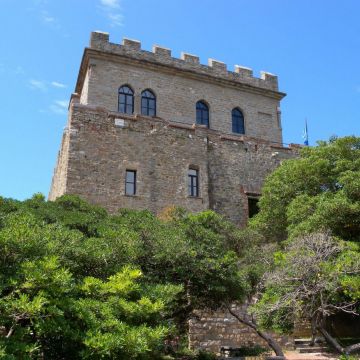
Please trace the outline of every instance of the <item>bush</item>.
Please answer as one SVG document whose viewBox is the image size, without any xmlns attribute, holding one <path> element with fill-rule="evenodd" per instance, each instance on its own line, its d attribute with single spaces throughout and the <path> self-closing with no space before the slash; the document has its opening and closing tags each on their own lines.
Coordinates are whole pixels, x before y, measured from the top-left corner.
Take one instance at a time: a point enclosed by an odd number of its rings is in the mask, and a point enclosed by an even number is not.
<svg viewBox="0 0 360 360">
<path fill-rule="evenodd" d="M 252 346 L 247 346 L 241 347 L 235 351 L 234 352 L 233 356 L 245 357 L 246 356 L 258 356 L 269 351 L 269 349 L 267 348 L 262 347 L 259 345 L 256 345 Z"/>
<path fill-rule="evenodd" d="M 213 360 L 217 359 L 216 355 L 213 353 L 205 351 L 200 351 L 196 357 L 196 360 Z"/>
</svg>

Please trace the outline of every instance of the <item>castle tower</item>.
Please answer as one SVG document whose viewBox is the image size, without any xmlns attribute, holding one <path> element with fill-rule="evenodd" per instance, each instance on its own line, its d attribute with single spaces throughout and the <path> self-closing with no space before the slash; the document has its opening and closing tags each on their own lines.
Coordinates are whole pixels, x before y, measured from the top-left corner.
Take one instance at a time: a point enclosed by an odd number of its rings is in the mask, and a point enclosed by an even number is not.
<svg viewBox="0 0 360 360">
<path fill-rule="evenodd" d="M 120 208 L 147 209 L 158 213 L 170 206 L 180 206 L 192 211 L 212 209 L 224 215 L 239 225 L 244 225 L 256 209 L 256 200 L 260 193 L 265 176 L 283 160 L 294 156 L 293 147 L 283 147 L 279 102 L 286 95 L 279 91 L 277 76 L 263 72 L 260 78 L 254 77 L 251 69 L 237 65 L 232 73 L 223 62 L 209 58 L 208 65 L 200 64 L 199 57 L 183 52 L 180 58 L 172 57 L 171 50 L 155 45 L 151 52 L 142 50 L 140 42 L 124 38 L 121 45 L 109 42 L 109 34 L 100 32 L 92 32 L 89 47 L 84 50 L 75 91 L 70 100 L 68 122 L 64 132 L 48 199 L 53 200 L 65 193 L 78 195 L 113 212 Z"/>
</svg>

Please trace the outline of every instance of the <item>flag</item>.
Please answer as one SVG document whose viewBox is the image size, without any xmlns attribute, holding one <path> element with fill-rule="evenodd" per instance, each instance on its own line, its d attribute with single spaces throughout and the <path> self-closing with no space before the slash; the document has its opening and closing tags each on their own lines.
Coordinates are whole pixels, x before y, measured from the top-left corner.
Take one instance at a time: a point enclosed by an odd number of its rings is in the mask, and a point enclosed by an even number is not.
<svg viewBox="0 0 360 360">
<path fill-rule="evenodd" d="M 308 146 L 309 144 L 308 139 L 308 135 L 307 120 L 305 120 L 305 126 L 303 134 L 303 136 L 302 136 L 304 140 L 304 145 Z"/>
</svg>

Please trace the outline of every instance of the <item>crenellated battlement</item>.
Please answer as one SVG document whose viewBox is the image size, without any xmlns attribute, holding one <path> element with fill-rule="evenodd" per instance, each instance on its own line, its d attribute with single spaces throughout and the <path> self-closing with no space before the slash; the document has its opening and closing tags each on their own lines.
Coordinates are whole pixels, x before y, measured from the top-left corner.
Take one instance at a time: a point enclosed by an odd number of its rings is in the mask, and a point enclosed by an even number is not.
<svg viewBox="0 0 360 360">
<path fill-rule="evenodd" d="M 262 71 L 260 77 L 255 77 L 251 68 L 238 65 L 234 65 L 234 71 L 228 71 L 226 63 L 209 58 L 207 65 L 201 64 L 198 56 L 184 52 L 181 53 L 180 58 L 172 57 L 172 50 L 158 45 L 154 45 L 152 51 L 142 50 L 140 41 L 124 38 L 121 44 L 117 44 L 109 42 L 109 33 L 97 31 L 91 33 L 90 46 L 91 49 L 98 50 L 108 53 L 130 57 L 138 61 L 145 61 L 173 67 L 182 70 L 189 71 L 200 74 L 240 83 L 267 90 L 278 92 L 278 80 L 277 76 L 267 72 Z M 279 97 L 281 98 L 285 95 L 279 92 Z"/>
</svg>

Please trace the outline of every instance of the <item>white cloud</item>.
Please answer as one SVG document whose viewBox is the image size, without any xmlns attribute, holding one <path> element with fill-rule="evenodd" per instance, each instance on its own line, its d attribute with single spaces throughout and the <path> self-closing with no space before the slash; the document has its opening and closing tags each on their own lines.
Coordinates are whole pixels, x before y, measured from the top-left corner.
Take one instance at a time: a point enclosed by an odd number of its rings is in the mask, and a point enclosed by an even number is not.
<svg viewBox="0 0 360 360">
<path fill-rule="evenodd" d="M 5 73 L 5 71 L 10 75 L 24 75 L 25 73 L 25 71 L 23 67 L 22 66 L 10 67 L 4 65 L 6 64 L 0 63 L 0 73 Z"/>
<path fill-rule="evenodd" d="M 54 104 L 53 104 L 49 106 L 49 110 L 53 113 L 55 114 L 64 115 L 66 113 L 65 109 L 62 108 Z"/>
<path fill-rule="evenodd" d="M 31 89 L 45 91 L 47 90 L 47 86 L 45 82 L 40 80 L 32 79 L 29 80 L 29 85 Z"/>
<path fill-rule="evenodd" d="M 62 115 L 63 115 L 67 113 L 68 105 L 68 101 L 66 100 L 55 100 L 54 103 L 49 106 L 50 113 L 51 112 L 55 114 Z"/>
<path fill-rule="evenodd" d="M 60 107 L 67 109 L 68 107 L 68 103 L 70 103 L 66 100 L 56 100 L 55 103 L 57 105 Z"/>
<path fill-rule="evenodd" d="M 100 3 L 105 7 L 114 8 L 112 9 L 118 8 L 120 7 L 120 3 L 119 0 L 100 0 Z"/>
<path fill-rule="evenodd" d="M 124 18 L 122 14 L 118 13 L 116 14 L 110 13 L 109 12 L 108 17 L 110 21 L 111 26 L 123 26 L 124 24 L 123 19 L 124 21 Z"/>
<path fill-rule="evenodd" d="M 40 14 L 42 21 L 46 23 L 51 23 L 55 21 L 55 18 L 48 13 L 48 11 L 44 10 L 42 10 Z"/>
<path fill-rule="evenodd" d="M 124 21 L 124 17 L 121 11 L 122 11 L 121 4 L 120 0 L 100 0 L 100 7 L 109 21 L 111 26 L 115 27 L 116 26 L 123 26 L 124 24 L 123 19 Z"/>
<path fill-rule="evenodd" d="M 29 82 L 29 87 L 34 90 L 36 90 L 47 91 L 50 86 L 50 85 L 55 88 L 62 89 L 67 87 L 66 85 L 60 82 L 55 81 L 49 82 L 41 80 L 34 79 L 30 79 Z M 18 67 L 14 72 L 16 74 L 23 74 L 24 72 L 23 68 L 22 67 Z M 1 65 L 0 68 L 1 70 Z"/>
<path fill-rule="evenodd" d="M 43 21 L 47 23 L 51 23 L 55 22 L 55 18 L 50 16 L 43 16 Z"/>
<path fill-rule="evenodd" d="M 34 0 L 34 4 L 38 6 L 41 5 L 46 5 L 48 2 L 48 0 Z"/>
<path fill-rule="evenodd" d="M 25 71 L 23 67 L 21 66 L 17 66 L 14 71 L 14 74 L 17 75 L 21 75 L 25 74 Z"/>
<path fill-rule="evenodd" d="M 60 25 L 58 20 L 47 11 L 46 10 L 42 10 L 40 13 L 40 17 L 42 21 L 45 25 L 49 26 L 55 29 L 60 29 Z"/>
<path fill-rule="evenodd" d="M 52 81 L 51 84 L 53 87 L 60 88 L 66 88 L 66 85 L 62 83 L 56 81 Z"/>
</svg>

